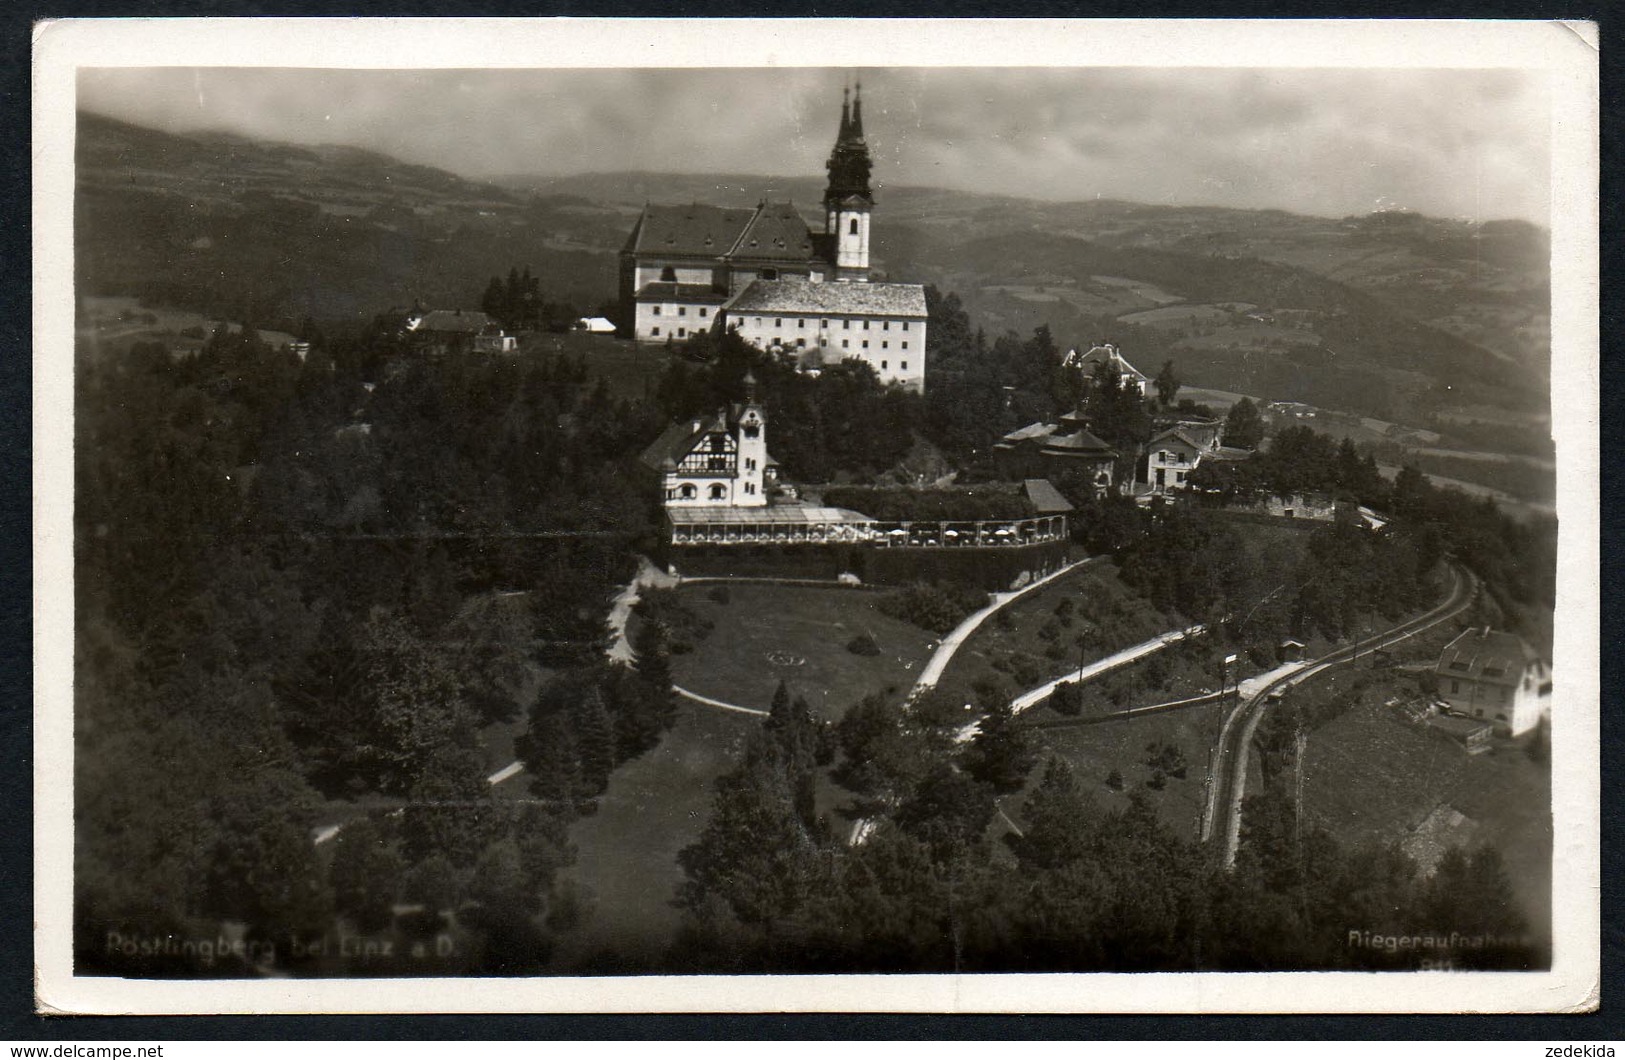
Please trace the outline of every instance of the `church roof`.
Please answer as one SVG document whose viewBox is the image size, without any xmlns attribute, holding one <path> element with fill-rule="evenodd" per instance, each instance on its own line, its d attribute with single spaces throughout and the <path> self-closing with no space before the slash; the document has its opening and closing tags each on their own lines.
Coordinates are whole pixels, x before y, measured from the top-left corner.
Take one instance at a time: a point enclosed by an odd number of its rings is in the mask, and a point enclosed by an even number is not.
<svg viewBox="0 0 1625 1060">
<path fill-rule="evenodd" d="M 720 304 L 726 300 L 727 294 L 716 291 L 710 284 L 688 284 L 665 281 L 647 283 L 637 294 L 635 299 L 640 302 L 679 302 Z"/>
<path fill-rule="evenodd" d="M 808 226 L 792 203 L 764 203 L 754 212 L 727 253 L 727 257 L 734 260 L 807 260 L 814 256 L 815 246 Z"/>
<path fill-rule="evenodd" d="M 756 280 L 742 290 L 724 307 L 731 313 L 764 312 L 905 317 L 924 319 L 927 315 L 923 286 L 906 284 L 829 282 L 817 283 L 799 280 L 784 279 L 780 280 Z"/>
<path fill-rule="evenodd" d="M 1436 672 L 1443 676 L 1461 677 L 1512 687 L 1519 683 L 1526 667 L 1540 664 L 1540 658 L 1523 639 L 1514 634 L 1481 627 L 1466 630 L 1443 649 Z"/>
<path fill-rule="evenodd" d="M 646 205 L 624 248 L 628 252 L 675 257 L 721 257 L 733 246 L 754 216 L 755 210 L 719 207 L 701 204 L 682 205 Z"/>
</svg>

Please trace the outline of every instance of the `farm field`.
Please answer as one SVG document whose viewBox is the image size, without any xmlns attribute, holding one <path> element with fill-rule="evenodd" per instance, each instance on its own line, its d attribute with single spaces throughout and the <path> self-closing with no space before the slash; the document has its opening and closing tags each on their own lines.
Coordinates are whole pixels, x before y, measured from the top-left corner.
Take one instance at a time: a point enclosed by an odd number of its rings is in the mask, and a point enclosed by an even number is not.
<svg viewBox="0 0 1625 1060">
<path fill-rule="evenodd" d="M 1348 843 L 1401 841 L 1426 867 L 1449 843 L 1491 844 L 1501 852 L 1522 912 L 1537 931 L 1550 923 L 1552 843 L 1549 766 L 1524 753 L 1527 742 L 1497 739 L 1491 752 L 1472 757 L 1442 733 L 1410 721 L 1397 709 L 1384 706 L 1387 699 L 1414 685 L 1392 673 L 1368 688 L 1357 705 L 1309 734 L 1303 767 L 1304 812 Z"/>
<path fill-rule="evenodd" d="M 1130 313 L 1117 318 L 1124 323 L 1179 327 L 1187 324 L 1230 319 L 1230 312 L 1216 306 L 1203 304 L 1173 305 Z"/>
<path fill-rule="evenodd" d="M 781 679 L 806 696 L 813 707 L 832 722 L 838 720 L 849 706 L 868 693 L 894 686 L 904 690 L 913 684 L 939 638 L 932 633 L 879 612 L 880 592 L 847 588 L 738 583 L 728 585 L 729 602 L 722 605 L 709 597 L 709 585 L 691 585 L 678 590 L 683 603 L 715 625 L 708 636 L 697 640 L 692 651 L 672 656 L 673 680 L 688 691 L 742 706 L 766 710 Z M 867 631 L 881 650 L 877 656 L 859 656 L 847 650 L 848 643 Z"/>
<path fill-rule="evenodd" d="M 1214 327 L 1210 334 L 1185 337 L 1175 344 L 1174 349 L 1216 349 L 1231 345 L 1240 346 L 1262 347 L 1266 343 L 1277 341 L 1288 346 L 1320 346 L 1322 341 L 1314 332 L 1298 329 L 1257 323 L 1241 325 L 1225 325 Z"/>
<path fill-rule="evenodd" d="M 570 836 L 577 849 L 577 863 L 559 875 L 583 890 L 590 912 L 579 928 L 562 936 L 554 964 L 561 971 L 633 971 L 657 964 L 680 922 L 680 912 L 669 904 L 683 876 L 676 854 L 699 836 L 711 811 L 714 781 L 738 763 L 747 734 L 761 722 L 751 716 L 682 703 L 677 723 L 655 749 L 617 769 L 594 814 L 576 823 Z"/>
</svg>

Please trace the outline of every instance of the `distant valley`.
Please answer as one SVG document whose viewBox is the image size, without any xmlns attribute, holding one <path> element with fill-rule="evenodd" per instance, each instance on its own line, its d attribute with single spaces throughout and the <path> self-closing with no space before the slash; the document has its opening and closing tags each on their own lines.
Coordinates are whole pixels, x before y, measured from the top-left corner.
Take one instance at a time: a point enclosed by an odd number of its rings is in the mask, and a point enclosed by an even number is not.
<svg viewBox="0 0 1625 1060">
<path fill-rule="evenodd" d="M 992 336 L 1048 326 L 1062 345 L 1110 339 L 1148 371 L 1173 358 L 1186 382 L 1317 404 L 1419 425 L 1468 406 L 1502 409 L 1538 426 L 1546 409 L 1549 372 L 1549 241 L 1545 231 L 1522 222 L 1465 223 L 1396 212 L 1335 220 L 1270 211 L 1154 206 L 1106 200 L 1048 202 L 881 184 L 875 257 L 892 279 L 928 283 L 960 297 L 972 319 Z M 620 173 L 478 182 L 363 150 L 264 143 L 224 134 L 173 135 L 81 113 L 78 148 L 78 279 L 85 294 L 140 296 L 149 303 L 285 328 L 304 316 L 331 323 L 358 322 L 395 305 L 475 305 L 489 278 L 526 265 L 541 279 L 543 297 L 591 312 L 615 298 L 617 252 L 644 200 L 750 204 L 763 197 L 793 199 L 816 224 L 819 179 Z"/>
</svg>

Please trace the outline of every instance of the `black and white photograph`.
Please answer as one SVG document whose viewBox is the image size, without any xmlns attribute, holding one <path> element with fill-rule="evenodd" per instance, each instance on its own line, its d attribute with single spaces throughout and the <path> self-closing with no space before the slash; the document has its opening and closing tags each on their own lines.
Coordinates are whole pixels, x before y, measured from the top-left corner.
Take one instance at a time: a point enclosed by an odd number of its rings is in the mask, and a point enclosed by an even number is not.
<svg viewBox="0 0 1625 1060">
<path fill-rule="evenodd" d="M 499 1007 L 840 1009 L 1530 1011 L 1594 1006 L 1597 951 L 1596 53 L 1586 25 L 1555 23 L 1065 23 L 353 20 L 344 26 L 222 19 L 163 24 L 92 20 L 45 26 L 36 103 L 36 250 L 36 450 L 37 557 L 61 564 L 36 580 L 40 921 L 40 1005 L 51 1011 L 321 1011 L 352 988 L 374 1009 L 464 1007 L 465 990 L 513 989 Z"/>
</svg>

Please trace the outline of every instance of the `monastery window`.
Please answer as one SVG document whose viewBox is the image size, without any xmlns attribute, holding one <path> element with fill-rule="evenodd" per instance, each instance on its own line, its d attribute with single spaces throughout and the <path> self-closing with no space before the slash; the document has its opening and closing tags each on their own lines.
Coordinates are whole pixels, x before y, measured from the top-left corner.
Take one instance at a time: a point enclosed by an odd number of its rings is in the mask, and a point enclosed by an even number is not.
<svg viewBox="0 0 1625 1060">
<path fill-rule="evenodd" d="M 902 330 L 907 331 L 909 330 L 909 322 L 905 321 L 902 324 Z"/>
<path fill-rule="evenodd" d="M 803 328 L 806 326 L 806 322 L 804 318 L 798 318 L 797 323 L 797 328 Z"/>
<path fill-rule="evenodd" d="M 843 339 L 841 344 L 843 349 L 849 348 L 850 344 L 849 340 Z"/>
<path fill-rule="evenodd" d="M 820 320 L 820 328 L 827 330 L 829 327 L 829 321 L 826 317 Z"/>
<path fill-rule="evenodd" d="M 678 490 L 679 496 L 683 499 L 694 499 L 696 495 L 696 488 L 693 484 L 685 483 Z"/>
<path fill-rule="evenodd" d="M 859 223 L 857 218 L 853 217 L 850 222 L 849 230 L 849 234 L 856 235 L 859 233 Z"/>
<path fill-rule="evenodd" d="M 754 495 L 756 491 L 754 483 L 746 483 L 745 488 L 745 493 Z"/>
<path fill-rule="evenodd" d="M 1458 680 L 1451 680 L 1451 693 L 1455 694 L 1460 692 L 1460 685 Z"/>
<path fill-rule="evenodd" d="M 652 315 L 661 315 L 661 306 L 657 305 L 652 307 Z"/>
<path fill-rule="evenodd" d="M 906 360 L 900 362 L 900 370 L 905 372 L 908 371 L 908 363 Z"/>
<path fill-rule="evenodd" d="M 901 348 L 905 350 L 909 348 L 907 340 L 901 343 Z"/>
<path fill-rule="evenodd" d="M 851 322 L 848 318 L 848 320 L 843 320 L 842 323 L 843 329 L 849 330 L 851 326 Z"/>
<path fill-rule="evenodd" d="M 708 457 L 707 464 L 708 470 L 717 471 L 724 471 L 728 470 L 728 458 L 724 455 L 715 455 Z"/>
<path fill-rule="evenodd" d="M 882 370 L 889 370 L 889 365 L 888 361 L 883 359 L 881 362 L 881 366 Z"/>
<path fill-rule="evenodd" d="M 753 458 L 746 458 L 746 471 L 754 471 L 756 468 L 756 460 Z"/>
<path fill-rule="evenodd" d="M 869 340 L 862 340 L 861 344 L 863 349 L 869 349 Z"/>
<path fill-rule="evenodd" d="M 749 439 L 754 439 L 758 437 L 760 432 L 760 426 L 754 423 L 747 423 L 743 428 L 745 437 Z"/>
<path fill-rule="evenodd" d="M 870 324 L 869 320 L 864 320 L 862 324 L 864 330 L 869 330 Z"/>
<path fill-rule="evenodd" d="M 774 336 L 771 341 L 771 345 L 776 346 L 782 346 L 782 339 L 778 336 Z"/>
<path fill-rule="evenodd" d="M 686 316 L 686 307 L 682 306 L 677 306 L 677 316 Z"/>
<path fill-rule="evenodd" d="M 699 308 L 698 313 L 699 317 L 704 318 L 708 317 L 708 309 L 701 307 L 703 308 Z"/>
<path fill-rule="evenodd" d="M 666 266 L 661 270 L 660 279 L 663 282 L 675 282 L 677 278 L 675 268 L 671 266 Z"/>
<path fill-rule="evenodd" d="M 709 498 L 713 500 L 721 500 L 725 497 L 726 487 L 721 484 L 713 484 L 709 489 Z"/>
<path fill-rule="evenodd" d="M 805 338 L 797 338 L 796 343 L 797 347 L 805 347 L 807 343 Z"/>
<path fill-rule="evenodd" d="M 775 318 L 774 327 L 782 327 L 782 318 Z M 777 341 L 777 339 L 774 340 Z"/>
<path fill-rule="evenodd" d="M 677 337 L 681 338 L 686 336 L 686 328 L 677 328 Z"/>
<path fill-rule="evenodd" d="M 883 321 L 882 326 L 882 330 L 889 330 L 889 321 Z"/>
<path fill-rule="evenodd" d="M 885 349 L 889 347 L 889 342 L 883 340 L 881 344 L 881 349 Z"/>
<path fill-rule="evenodd" d="M 660 326 L 653 327 L 651 332 L 652 336 L 659 336 L 661 332 Z"/>
</svg>

